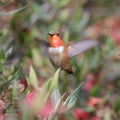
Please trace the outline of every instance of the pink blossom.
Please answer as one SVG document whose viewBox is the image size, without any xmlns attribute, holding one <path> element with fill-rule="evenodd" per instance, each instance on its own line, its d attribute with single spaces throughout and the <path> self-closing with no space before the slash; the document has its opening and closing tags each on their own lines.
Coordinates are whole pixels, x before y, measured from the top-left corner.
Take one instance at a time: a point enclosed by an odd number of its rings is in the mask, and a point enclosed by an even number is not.
<svg viewBox="0 0 120 120">
<path fill-rule="evenodd" d="M 114 39 L 116 44 L 119 45 L 120 45 L 120 29 L 119 31 L 117 30 L 118 31 L 114 30 L 111 32 L 111 37 Z"/>
<path fill-rule="evenodd" d="M 52 105 L 50 101 L 47 101 L 43 106 L 43 107 L 39 109 L 38 117 L 41 118 L 48 118 L 49 114 L 50 115 L 52 111 Z M 25 96 L 25 101 L 26 105 L 30 108 L 32 107 L 34 103 L 33 103 L 35 99 L 36 93 L 35 91 L 32 91 Z"/>
<path fill-rule="evenodd" d="M 101 99 L 96 97 L 90 97 L 88 101 L 87 105 L 91 107 L 95 107 L 97 105 L 101 103 Z"/>
<path fill-rule="evenodd" d="M 25 96 L 25 101 L 28 106 L 32 106 L 34 100 L 35 94 L 35 93 L 36 92 L 32 91 Z"/>
<path fill-rule="evenodd" d="M 88 91 L 89 91 L 94 87 L 92 86 L 96 85 L 95 75 L 90 73 L 87 75 L 86 81 L 83 86 L 83 90 Z"/>
<path fill-rule="evenodd" d="M 6 118 L 4 114 L 1 114 L 0 116 L 0 120 L 6 120 Z"/>
<path fill-rule="evenodd" d="M 47 101 L 44 106 L 43 106 L 39 112 L 38 117 L 47 118 L 50 114 L 52 111 L 52 104 L 48 101 Z"/>
<path fill-rule="evenodd" d="M 120 45 L 120 18 L 114 18 L 113 21 L 111 29 L 111 36 L 114 40 L 117 45 Z"/>
<path fill-rule="evenodd" d="M 101 120 L 101 119 L 97 117 L 93 117 L 89 120 Z"/>
<path fill-rule="evenodd" d="M 2 111 L 5 107 L 5 103 L 0 99 L 0 112 L 2 112 Z"/>
<path fill-rule="evenodd" d="M 89 113 L 81 109 L 77 109 L 73 111 L 73 115 L 75 119 L 76 120 L 88 120 L 90 116 Z"/>
</svg>

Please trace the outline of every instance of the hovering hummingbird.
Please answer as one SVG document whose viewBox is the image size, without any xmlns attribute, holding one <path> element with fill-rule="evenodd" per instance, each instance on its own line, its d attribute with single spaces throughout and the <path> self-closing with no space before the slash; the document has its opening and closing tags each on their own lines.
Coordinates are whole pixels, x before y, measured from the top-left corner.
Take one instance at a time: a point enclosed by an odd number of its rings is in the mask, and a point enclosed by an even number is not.
<svg viewBox="0 0 120 120">
<path fill-rule="evenodd" d="M 96 45 L 97 43 L 98 42 L 93 40 L 87 39 L 85 39 L 81 41 L 71 43 L 67 44 L 64 44 L 58 31 L 51 31 L 48 33 L 49 37 L 48 36 L 49 43 L 49 47 L 48 52 L 50 60 L 55 68 L 60 68 L 70 74 L 73 74 L 73 72 L 69 62 L 69 58 L 70 58 L 83 52 Z"/>
</svg>

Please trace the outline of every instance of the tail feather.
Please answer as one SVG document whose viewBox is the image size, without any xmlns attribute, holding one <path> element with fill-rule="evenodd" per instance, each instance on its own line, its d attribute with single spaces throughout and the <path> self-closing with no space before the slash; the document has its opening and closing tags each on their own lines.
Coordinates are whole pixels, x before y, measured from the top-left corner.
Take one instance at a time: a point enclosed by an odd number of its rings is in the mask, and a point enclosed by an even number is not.
<svg viewBox="0 0 120 120">
<path fill-rule="evenodd" d="M 66 67 L 61 69 L 64 70 L 68 73 L 71 74 L 73 74 L 73 71 L 71 67 L 69 66 Z"/>
</svg>

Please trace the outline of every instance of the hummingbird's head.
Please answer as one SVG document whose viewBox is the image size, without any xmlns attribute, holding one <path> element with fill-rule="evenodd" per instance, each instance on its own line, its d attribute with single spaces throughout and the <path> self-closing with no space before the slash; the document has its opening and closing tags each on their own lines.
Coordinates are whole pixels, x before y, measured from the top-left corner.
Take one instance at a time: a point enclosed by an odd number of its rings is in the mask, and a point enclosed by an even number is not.
<svg viewBox="0 0 120 120">
<path fill-rule="evenodd" d="M 49 37 L 48 38 L 50 45 L 50 47 L 52 47 L 56 48 L 64 45 L 62 40 L 61 39 L 61 38 L 58 31 L 52 30 L 54 31 L 51 31 L 48 33 Z"/>
</svg>

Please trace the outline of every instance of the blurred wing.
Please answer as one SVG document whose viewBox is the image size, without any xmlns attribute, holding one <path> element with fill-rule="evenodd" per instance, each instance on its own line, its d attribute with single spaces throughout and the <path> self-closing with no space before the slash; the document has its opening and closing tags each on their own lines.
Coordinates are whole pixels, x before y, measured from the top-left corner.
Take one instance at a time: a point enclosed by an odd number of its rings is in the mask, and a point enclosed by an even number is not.
<svg viewBox="0 0 120 120">
<path fill-rule="evenodd" d="M 72 57 L 81 53 L 87 50 L 96 45 L 97 45 L 98 42 L 94 40 L 86 39 L 70 44 L 68 48 L 68 56 L 71 57 Z"/>
</svg>

